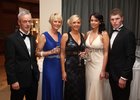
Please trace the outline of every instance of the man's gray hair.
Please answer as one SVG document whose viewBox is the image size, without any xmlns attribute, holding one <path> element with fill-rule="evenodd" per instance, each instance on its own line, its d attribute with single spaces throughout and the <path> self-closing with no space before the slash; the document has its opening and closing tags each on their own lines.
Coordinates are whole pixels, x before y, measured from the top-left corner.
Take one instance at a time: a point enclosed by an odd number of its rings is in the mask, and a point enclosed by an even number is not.
<svg viewBox="0 0 140 100">
<path fill-rule="evenodd" d="M 20 10 L 18 16 L 18 20 L 20 20 L 20 17 L 24 15 L 31 15 L 30 11 L 25 9 L 21 11 Z"/>
</svg>

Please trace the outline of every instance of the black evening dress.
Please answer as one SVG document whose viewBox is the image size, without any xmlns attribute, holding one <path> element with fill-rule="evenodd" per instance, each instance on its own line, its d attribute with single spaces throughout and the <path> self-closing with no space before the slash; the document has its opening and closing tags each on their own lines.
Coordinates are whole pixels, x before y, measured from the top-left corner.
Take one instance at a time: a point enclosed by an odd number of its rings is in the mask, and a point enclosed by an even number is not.
<svg viewBox="0 0 140 100">
<path fill-rule="evenodd" d="M 81 52 L 85 50 L 85 46 L 84 39 L 82 34 L 80 34 L 81 40 L 81 42 L 79 46 L 77 43 L 72 37 L 70 33 L 68 33 L 68 41 L 66 43 L 66 55 L 65 68 L 67 75 L 67 81 L 65 81 L 64 99 L 65 100 L 85 100 L 85 70 L 84 59 L 81 59 L 79 56 L 79 52 Z"/>
</svg>

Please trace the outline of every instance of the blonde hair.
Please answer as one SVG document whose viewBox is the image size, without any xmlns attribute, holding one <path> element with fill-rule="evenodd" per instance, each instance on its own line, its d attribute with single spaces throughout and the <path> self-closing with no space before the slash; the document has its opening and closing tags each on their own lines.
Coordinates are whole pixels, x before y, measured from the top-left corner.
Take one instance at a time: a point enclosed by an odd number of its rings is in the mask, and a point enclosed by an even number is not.
<svg viewBox="0 0 140 100">
<path fill-rule="evenodd" d="M 49 19 L 49 23 L 51 23 L 56 19 L 60 19 L 62 24 L 63 21 L 62 16 L 57 13 L 53 13 L 53 15 L 52 13 Z"/>
<path fill-rule="evenodd" d="M 70 27 L 72 23 L 75 19 L 79 19 L 81 21 L 80 17 L 79 16 L 75 14 L 76 15 L 72 15 L 67 21 L 67 23 Z"/>
</svg>

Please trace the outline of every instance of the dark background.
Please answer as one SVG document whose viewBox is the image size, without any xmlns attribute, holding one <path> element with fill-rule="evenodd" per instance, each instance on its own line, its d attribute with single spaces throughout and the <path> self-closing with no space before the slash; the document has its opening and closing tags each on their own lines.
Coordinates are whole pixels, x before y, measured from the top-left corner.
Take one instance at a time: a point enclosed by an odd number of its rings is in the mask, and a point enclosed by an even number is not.
<svg viewBox="0 0 140 100">
<path fill-rule="evenodd" d="M 1 0 L 0 3 L 0 54 L 3 54 L 4 53 L 4 49 L 5 39 L 8 35 L 15 31 L 15 30 L 18 26 L 17 21 L 17 15 L 19 11 L 19 7 L 20 7 L 30 10 L 31 14 L 32 12 L 32 17 L 35 18 L 39 18 L 39 0 Z"/>
</svg>

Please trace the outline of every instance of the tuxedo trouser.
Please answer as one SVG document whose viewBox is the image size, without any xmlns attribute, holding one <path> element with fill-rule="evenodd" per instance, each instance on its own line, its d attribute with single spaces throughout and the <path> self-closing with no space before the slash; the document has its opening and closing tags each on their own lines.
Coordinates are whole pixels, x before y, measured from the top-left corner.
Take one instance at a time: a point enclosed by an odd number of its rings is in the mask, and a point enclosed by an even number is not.
<svg viewBox="0 0 140 100">
<path fill-rule="evenodd" d="M 23 100 L 23 99 L 25 95 L 26 100 L 36 100 L 37 98 L 37 96 L 38 84 L 39 83 L 35 82 L 29 87 L 22 88 L 22 87 L 18 90 L 13 90 L 11 87 L 11 96 L 10 100 Z"/>
<path fill-rule="evenodd" d="M 131 82 L 129 81 L 126 82 L 126 87 L 123 89 L 119 87 L 118 82 L 114 81 L 111 76 L 110 78 L 109 76 L 109 80 L 112 92 L 113 100 L 129 100 L 130 90 L 130 86 Z"/>
</svg>

